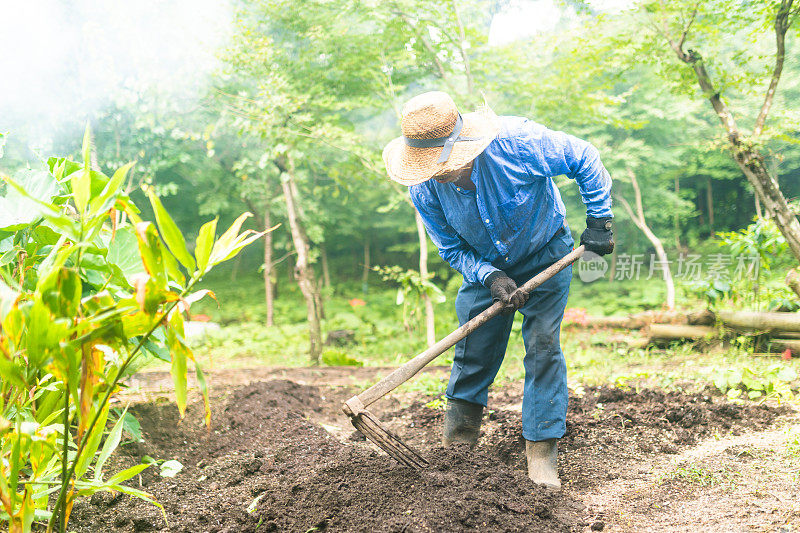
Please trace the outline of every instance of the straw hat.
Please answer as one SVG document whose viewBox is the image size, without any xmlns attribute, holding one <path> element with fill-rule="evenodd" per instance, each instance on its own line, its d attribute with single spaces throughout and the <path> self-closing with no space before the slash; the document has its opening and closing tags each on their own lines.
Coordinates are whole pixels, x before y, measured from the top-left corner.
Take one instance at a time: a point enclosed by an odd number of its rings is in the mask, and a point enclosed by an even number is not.
<svg viewBox="0 0 800 533">
<path fill-rule="evenodd" d="M 424 182 L 432 177 L 459 169 L 477 157 L 494 139 L 500 128 L 498 117 L 487 107 L 461 116 L 450 96 L 443 92 L 435 91 L 421 94 L 409 100 L 403 108 L 401 118 L 402 136 L 393 140 L 384 148 L 383 157 L 389 177 L 395 181 L 408 186 Z"/>
</svg>

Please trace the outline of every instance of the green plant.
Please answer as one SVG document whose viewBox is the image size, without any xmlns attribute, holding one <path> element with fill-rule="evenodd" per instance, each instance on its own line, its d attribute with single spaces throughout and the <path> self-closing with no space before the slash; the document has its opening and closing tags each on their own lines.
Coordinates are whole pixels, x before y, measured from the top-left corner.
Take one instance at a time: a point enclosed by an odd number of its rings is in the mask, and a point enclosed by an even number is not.
<svg viewBox="0 0 800 533">
<path fill-rule="evenodd" d="M 322 352 L 321 357 L 322 363 L 329 366 L 363 366 L 363 362 L 351 357 L 345 352 L 338 350 L 329 349 Z"/>
<path fill-rule="evenodd" d="M 780 364 L 775 364 L 760 372 L 749 367 L 724 369 L 717 372 L 714 378 L 714 384 L 721 392 L 726 393 L 729 399 L 735 400 L 746 394 L 749 399 L 756 400 L 778 399 L 780 401 L 791 400 L 795 397 L 791 386 L 797 378 L 797 373 L 793 368 Z"/>
<path fill-rule="evenodd" d="M 427 408 L 437 410 L 446 410 L 447 403 L 445 397 L 437 397 L 423 405 Z"/>
<path fill-rule="evenodd" d="M 248 214 L 241 215 L 223 235 L 215 240 L 216 219 L 202 226 L 192 255 L 180 231 L 151 189 L 147 191 L 158 225 L 141 220 L 138 210 L 123 189 L 130 163 L 109 177 L 93 169 L 90 163 L 91 137 L 88 127 L 83 141 L 83 163 L 61 158 L 49 158 L 46 169 L 24 173 L 16 180 L 4 176 L 6 191 L 0 202 L 0 366 L 0 502 L 11 531 L 30 531 L 33 523 L 47 521 L 47 529 L 65 531 L 75 498 L 101 491 L 119 491 L 155 502 L 147 492 L 122 484 L 149 466 L 137 465 L 110 476 L 103 475 L 105 462 L 120 442 L 128 418 L 123 411 L 108 431 L 109 401 L 125 380 L 150 358 L 169 361 L 181 416 L 186 409 L 188 360 L 195 360 L 184 339 L 184 314 L 192 303 L 212 293 L 207 290 L 194 291 L 195 284 L 214 266 L 229 259 L 262 235 L 249 230 L 238 233 Z M 205 404 L 207 424 L 210 419 L 208 392 L 201 368 L 194 366 Z M 129 421 L 128 430 L 137 433 Z"/>
<path fill-rule="evenodd" d="M 399 284 L 396 299 L 396 303 L 403 306 L 403 318 L 406 329 L 410 332 L 412 321 L 419 315 L 423 294 L 436 303 L 443 303 L 446 299 L 443 291 L 430 281 L 434 275 L 430 274 L 424 279 L 418 271 L 412 270 L 405 270 L 398 266 L 377 266 L 372 268 L 381 275 L 384 281 L 390 281 Z"/>
<path fill-rule="evenodd" d="M 769 273 L 776 259 L 787 252 L 788 246 L 785 239 L 773 221 L 758 217 L 754 222 L 738 232 L 718 232 L 719 245 L 727 249 L 736 262 L 733 274 L 730 278 L 729 291 L 724 291 L 734 304 L 741 304 L 749 301 L 755 307 L 761 307 L 763 303 L 776 298 L 785 298 L 788 292 L 784 290 L 783 283 L 776 294 L 775 287 L 765 284 L 765 273 Z M 751 262 L 747 265 L 746 258 L 757 259 L 755 263 Z"/>
<path fill-rule="evenodd" d="M 700 300 L 705 302 L 707 308 L 714 309 L 727 297 L 731 295 L 733 289 L 728 281 L 723 279 L 715 280 L 700 280 L 688 282 L 684 285 L 686 292 Z"/>
<path fill-rule="evenodd" d="M 663 476 L 661 481 L 668 480 L 679 480 L 693 484 L 698 484 L 705 487 L 715 485 L 727 480 L 732 480 L 734 474 L 727 472 L 715 472 L 695 463 L 690 462 L 679 466 L 673 471 Z"/>
<path fill-rule="evenodd" d="M 788 455 L 793 458 L 800 458 L 800 426 L 796 425 L 786 428 L 786 446 Z"/>
</svg>

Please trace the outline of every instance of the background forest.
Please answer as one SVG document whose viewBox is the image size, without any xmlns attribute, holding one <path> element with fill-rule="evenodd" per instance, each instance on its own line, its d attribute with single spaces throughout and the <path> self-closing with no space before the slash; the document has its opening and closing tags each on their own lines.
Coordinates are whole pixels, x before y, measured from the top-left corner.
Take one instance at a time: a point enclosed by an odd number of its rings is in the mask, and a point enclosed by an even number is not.
<svg viewBox="0 0 800 533">
<path fill-rule="evenodd" d="M 113 20 L 91 15 L 75 39 L 64 38 L 66 49 L 80 54 L 81 61 L 42 71 L 41 83 L 64 82 L 29 94 L 19 91 L 24 79 L 11 83 L 0 123 L 5 152 L 0 167 L 9 176 L 50 156 L 79 154 L 82 129 L 88 122 L 94 134 L 92 159 L 106 174 L 133 160 L 125 190 L 143 206 L 143 187 L 150 185 L 190 239 L 211 216 L 228 223 L 244 211 L 253 212 L 252 229 L 278 227 L 223 271 L 203 281 L 221 296 L 224 306 L 203 308 L 214 321 L 246 323 L 226 335 L 261 338 L 270 324 L 311 326 L 311 360 L 317 360 L 326 331 L 364 327 L 372 318 L 374 331 L 392 336 L 399 325 L 415 347 L 430 342 L 434 307 L 442 329 L 453 324 L 452 301 L 461 277 L 440 259 L 421 231 L 405 189 L 387 180 L 379 152 L 398 132 L 398 112 L 405 99 L 430 89 L 448 90 L 463 111 L 486 103 L 498 114 L 520 115 L 595 143 L 614 179 L 616 250 L 605 277 L 592 283 L 574 282 L 570 306 L 602 315 L 721 302 L 748 310 L 797 309 L 796 295 L 782 281 L 799 255 L 770 220 L 776 208 L 761 201 L 731 152 L 733 135 L 713 102 L 722 101 L 743 133 L 741 142 L 754 149 L 795 212 L 800 191 L 800 155 L 797 100 L 800 94 L 796 12 L 788 13 L 781 50 L 776 49 L 775 14 L 781 2 L 493 2 L 464 0 L 439 4 L 400 0 L 387 2 L 247 1 L 194 13 L 174 7 L 156 22 L 134 7 Z M 584 209 L 573 181 L 556 177 L 575 237 L 583 230 Z M 247 349 L 276 357 L 309 349 L 282 337 L 278 344 Z M 142 41 L 139 53 L 120 54 L 119 36 Z M 757 255 L 758 276 L 734 276 L 745 257 L 751 273 Z M 703 86 L 691 55 L 696 54 L 711 85 Z M 663 283 L 665 258 L 677 289 Z M 11 239 L 0 234 L 0 254 L 12 249 Z M 195 38 L 195 53 L 179 51 Z M 686 269 L 691 258 L 701 269 Z"/>
</svg>

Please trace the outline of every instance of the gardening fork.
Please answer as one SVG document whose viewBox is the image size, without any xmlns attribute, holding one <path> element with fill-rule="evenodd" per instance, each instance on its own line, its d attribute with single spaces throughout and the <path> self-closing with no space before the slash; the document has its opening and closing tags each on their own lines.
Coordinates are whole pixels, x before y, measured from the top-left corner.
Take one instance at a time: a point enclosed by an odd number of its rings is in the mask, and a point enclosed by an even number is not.
<svg viewBox="0 0 800 533">
<path fill-rule="evenodd" d="M 440 355 L 488 321 L 502 312 L 506 304 L 498 300 L 485 310 L 433 345 L 386 376 L 368 389 L 344 402 L 343 411 L 347 414 L 355 428 L 375 444 L 400 463 L 415 469 L 423 468 L 429 463 L 419 452 L 406 444 L 396 435 L 381 424 L 366 408 L 370 405 L 413 377 L 421 370 Z M 516 290 L 527 295 L 582 256 L 586 248 L 582 245 L 548 267 Z"/>
</svg>

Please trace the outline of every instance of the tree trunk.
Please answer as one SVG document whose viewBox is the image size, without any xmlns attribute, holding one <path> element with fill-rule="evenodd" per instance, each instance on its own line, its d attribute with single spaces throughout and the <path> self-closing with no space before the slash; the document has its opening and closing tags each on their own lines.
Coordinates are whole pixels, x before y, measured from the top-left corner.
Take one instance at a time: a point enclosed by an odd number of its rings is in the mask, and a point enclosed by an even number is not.
<svg viewBox="0 0 800 533">
<path fill-rule="evenodd" d="M 794 268 L 789 271 L 786 276 L 785 281 L 788 286 L 800 297 L 800 269 Z"/>
<path fill-rule="evenodd" d="M 418 235 L 420 245 L 419 260 L 419 269 L 422 280 L 428 280 L 427 254 L 428 252 L 427 245 L 427 237 L 422 219 L 419 213 L 415 209 L 415 216 Z M 421 296 L 425 309 L 425 318 L 427 339 L 428 347 L 432 346 L 436 343 L 435 320 L 433 304 L 428 294 L 423 292 Z"/>
<path fill-rule="evenodd" d="M 800 314 L 789 312 L 758 312 L 736 311 L 727 311 L 719 310 L 717 315 L 724 325 L 735 329 L 752 330 L 757 330 L 765 333 L 785 331 L 789 331 L 796 332 L 800 331 Z"/>
<path fill-rule="evenodd" d="M 299 212 L 295 200 L 293 178 L 291 164 L 285 160 L 277 159 L 276 164 L 281 172 L 281 184 L 287 209 L 287 215 L 293 242 L 297 255 L 294 276 L 298 283 L 306 303 L 309 326 L 310 357 L 313 364 L 319 364 L 322 345 L 318 288 L 313 269 L 309 263 L 309 242 L 299 216 Z"/>
<path fill-rule="evenodd" d="M 770 340 L 771 348 L 775 350 L 781 351 L 789 349 L 792 354 L 800 355 L 800 340 L 794 339 L 774 338 Z"/>
<path fill-rule="evenodd" d="M 609 278 L 608 282 L 613 284 L 615 280 L 618 251 L 618 246 L 615 246 L 612 252 L 610 261 L 611 263 L 609 273 Z"/>
<path fill-rule="evenodd" d="M 673 215 L 673 221 L 675 236 L 676 250 L 682 250 L 682 245 L 680 237 L 681 232 L 680 229 L 680 222 L 678 213 L 677 208 Z M 674 192 L 677 199 L 681 198 L 680 197 L 680 177 L 676 176 L 674 179 Z"/>
<path fill-rule="evenodd" d="M 667 341 L 683 339 L 701 340 L 713 336 L 716 330 L 713 327 L 703 326 L 679 325 L 669 324 L 650 324 L 647 331 L 649 342 Z"/>
<path fill-rule="evenodd" d="M 328 260 L 327 250 L 325 245 L 323 244 L 320 248 L 321 265 L 322 269 L 323 279 L 323 283 L 325 288 L 331 288 L 331 281 Z"/>
<path fill-rule="evenodd" d="M 667 309 L 674 310 L 675 302 L 675 290 L 668 259 L 662 244 L 646 223 L 640 190 L 634 173 L 631 169 L 627 169 L 634 190 L 636 207 L 636 213 L 635 215 L 629 203 L 622 196 L 618 196 L 620 201 L 637 227 L 641 230 L 654 246 L 659 260 L 662 266 L 661 270 L 667 291 L 666 300 Z"/>
<path fill-rule="evenodd" d="M 452 0 L 452 6 L 458 30 L 458 41 L 459 51 L 463 62 L 468 94 L 471 100 L 474 95 L 474 83 L 470 65 L 470 60 L 466 48 L 466 36 L 464 27 L 461 18 L 457 3 L 457 0 Z"/>
<path fill-rule="evenodd" d="M 754 188 L 766 211 L 772 215 L 771 217 L 785 239 L 796 259 L 800 262 L 800 222 L 797 217 L 790 209 L 786 200 L 773 176 L 767 171 L 763 155 L 754 148 L 746 146 L 737 139 L 731 141 L 734 158 L 742 171 Z"/>
<path fill-rule="evenodd" d="M 231 271 L 229 276 L 232 283 L 236 281 L 238 277 L 239 270 L 241 265 L 241 258 L 243 254 L 238 254 L 233 263 Z"/>
<path fill-rule="evenodd" d="M 272 232 L 268 231 L 271 227 L 271 214 L 268 198 L 264 211 L 264 227 L 265 231 L 264 254 L 264 260 L 263 275 L 265 292 L 266 314 L 266 326 L 270 327 L 274 325 L 274 299 L 272 279 L 272 263 L 273 241 Z"/>
<path fill-rule="evenodd" d="M 318 316 L 321 320 L 326 318 L 323 296 L 320 284 L 317 280 L 315 283 L 315 290 L 314 292 L 315 300 Z"/>
<path fill-rule="evenodd" d="M 370 267 L 370 240 L 369 235 L 366 235 L 364 243 L 363 265 L 362 274 L 362 290 L 365 295 L 368 291 L 368 282 Z"/>
<path fill-rule="evenodd" d="M 715 233 L 714 212 L 713 203 L 713 196 L 712 181 L 710 176 L 707 181 L 706 192 L 707 209 L 708 215 L 710 235 L 713 237 Z"/>
<path fill-rule="evenodd" d="M 775 223 L 786 240 L 795 258 L 800 262 L 800 222 L 791 210 L 774 177 L 766 167 L 764 157 L 749 139 L 744 139 L 732 113 L 722 98 L 705 66 L 702 56 L 695 50 L 683 51 L 683 46 L 688 26 L 679 42 L 666 37 L 680 60 L 692 67 L 701 90 L 708 100 L 726 132 L 733 157 L 742 172 L 753 187 L 765 210 Z M 757 118 L 753 135 L 760 135 L 773 99 L 783 69 L 785 36 L 791 21 L 791 0 L 783 0 L 776 14 L 775 23 L 777 51 L 774 71 L 764 102 Z"/>
</svg>

